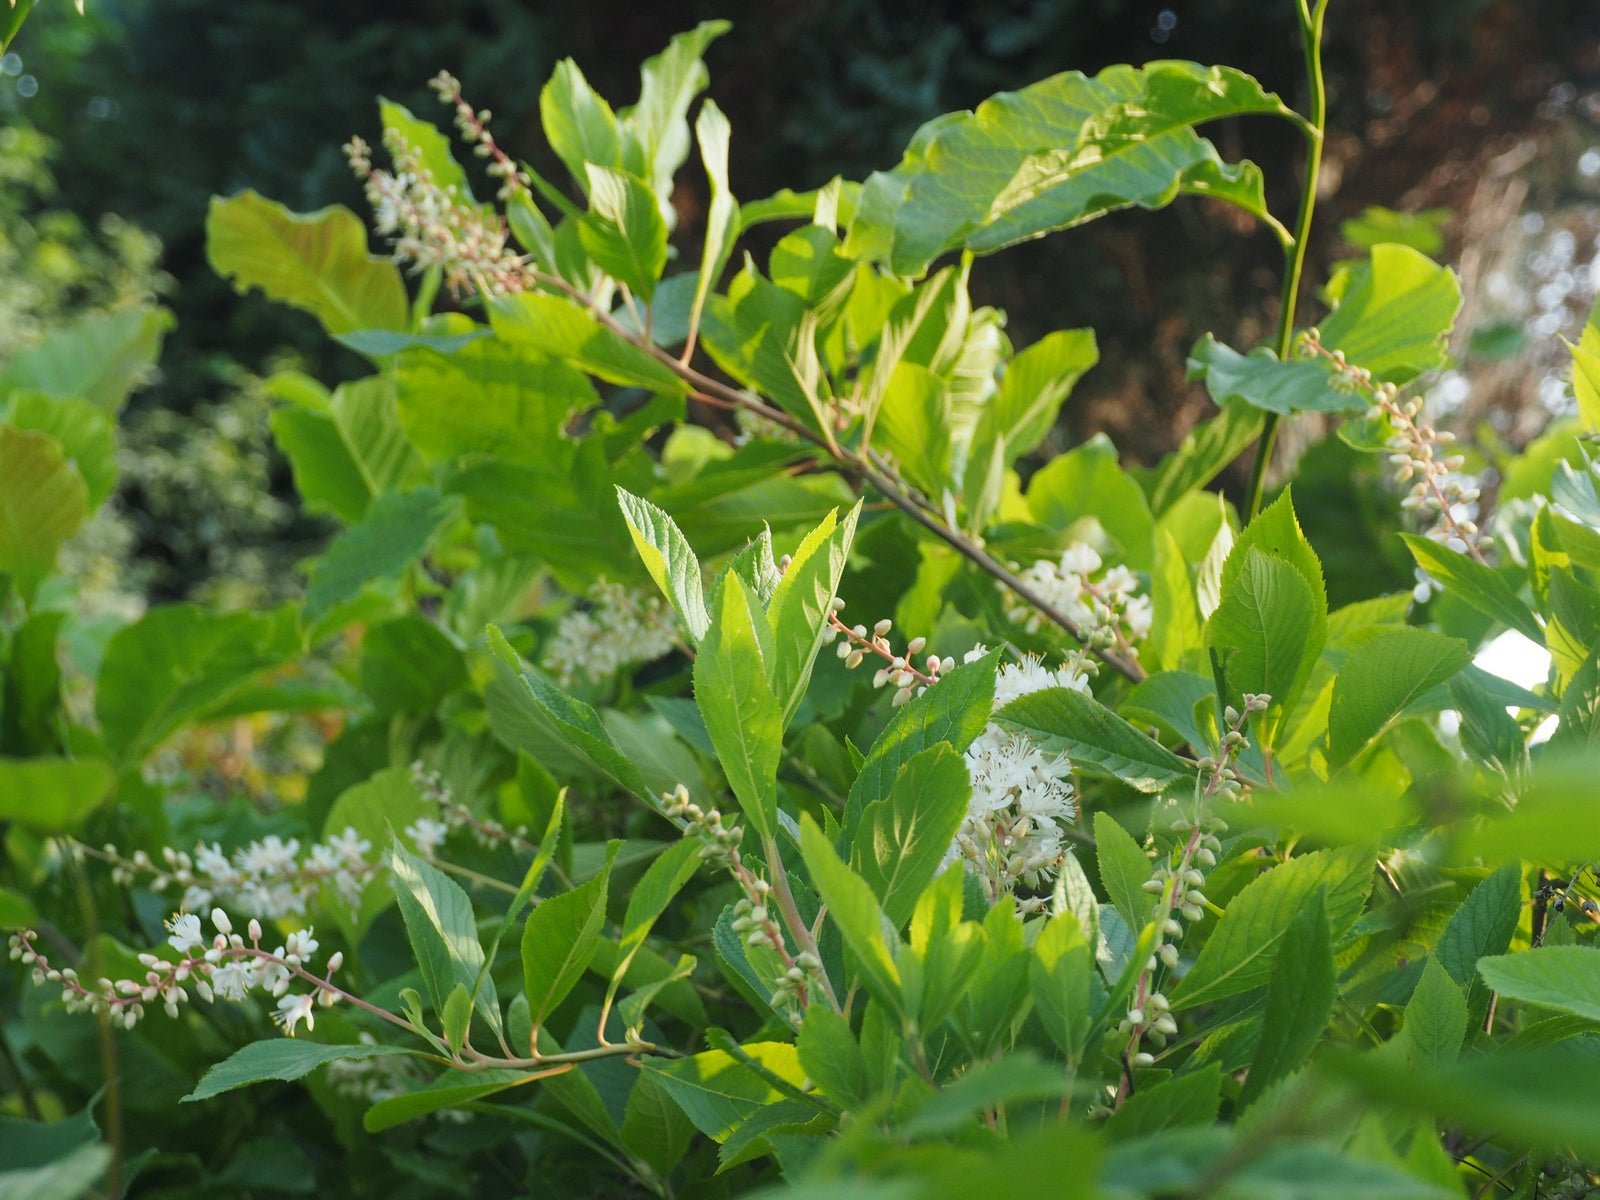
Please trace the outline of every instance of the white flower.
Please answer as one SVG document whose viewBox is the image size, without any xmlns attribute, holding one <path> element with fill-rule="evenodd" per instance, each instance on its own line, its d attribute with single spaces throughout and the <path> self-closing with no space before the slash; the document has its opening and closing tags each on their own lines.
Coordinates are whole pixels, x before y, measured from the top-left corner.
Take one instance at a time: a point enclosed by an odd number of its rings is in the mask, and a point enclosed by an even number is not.
<svg viewBox="0 0 1600 1200">
<path fill-rule="evenodd" d="M 240 1001 L 257 982 L 256 973 L 251 962 L 244 960 L 230 960 L 213 968 L 210 977 L 210 986 L 218 997 L 230 1001 Z"/>
<path fill-rule="evenodd" d="M 190 950 L 204 945 L 205 941 L 201 931 L 201 924 L 198 916 L 190 913 L 175 914 L 165 925 L 170 932 L 169 943 L 181 953 L 187 954 Z"/>
<path fill-rule="evenodd" d="M 319 945 L 312 935 L 312 929 L 291 932 L 286 939 L 285 947 L 279 951 L 278 956 L 295 963 L 303 963 L 315 953 Z"/>
<path fill-rule="evenodd" d="M 310 994 L 282 996 L 278 1001 L 277 1010 L 273 1018 L 289 1036 L 293 1036 L 298 1022 L 303 1019 L 309 1032 L 314 1029 L 314 1017 L 313 1013 L 314 997 Z"/>
<path fill-rule="evenodd" d="M 658 597 L 646 597 L 640 592 L 601 580 L 589 592 L 587 609 L 575 609 L 562 617 L 544 649 L 544 663 L 562 684 L 571 685 L 580 675 L 594 682 L 606 681 L 628 665 L 652 661 L 674 649 L 673 618 Z"/>
<path fill-rule="evenodd" d="M 422 816 L 406 827 L 404 832 L 414 843 L 419 854 L 430 857 L 444 842 L 449 832 L 449 827 L 440 821 Z"/>
</svg>

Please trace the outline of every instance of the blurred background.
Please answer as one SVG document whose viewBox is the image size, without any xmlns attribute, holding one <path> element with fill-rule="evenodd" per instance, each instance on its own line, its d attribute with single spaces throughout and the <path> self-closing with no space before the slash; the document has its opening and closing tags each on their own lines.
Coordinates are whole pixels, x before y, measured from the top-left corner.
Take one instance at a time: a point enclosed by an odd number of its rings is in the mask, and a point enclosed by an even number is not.
<svg viewBox="0 0 1600 1200">
<path fill-rule="evenodd" d="M 362 202 L 339 149 L 353 132 L 376 142 L 378 94 L 445 121 L 424 83 L 442 67 L 458 75 L 475 104 L 493 109 L 501 144 L 543 166 L 537 92 L 555 62 L 570 55 L 614 105 L 636 98 L 638 63 L 702 18 L 727 16 L 736 28 L 710 50 L 711 92 L 733 120 L 733 188 L 741 201 L 892 165 L 921 121 L 1061 70 L 1172 57 L 1240 66 L 1299 105 L 1301 68 L 1292 0 L 944 0 L 668 0 L 655 4 L 538 5 L 507 0 L 90 0 L 86 18 L 62 0 L 44 0 L 0 63 L 0 359 L 56 315 L 156 295 L 177 315 L 157 379 L 133 400 L 123 437 L 121 497 L 74 546 L 79 568 L 133 603 L 195 597 L 226 605 L 267 601 L 298 586 L 292 563 L 322 544 L 327 529 L 298 512 L 287 470 L 271 449 L 265 376 L 291 365 L 333 381 L 363 371 L 306 318 L 255 297 L 235 297 L 205 263 L 203 225 L 208 197 L 252 187 L 299 210 Z M 1467 298 L 1451 369 L 1431 384 L 1432 405 L 1489 444 L 1522 445 L 1566 407 L 1564 336 L 1576 337 L 1600 279 L 1600 3 L 1576 0 L 1333 0 L 1329 21 L 1330 136 L 1310 282 L 1372 240 L 1406 240 L 1458 268 Z M 1018 346 L 1053 328 L 1093 325 L 1103 357 L 1066 407 L 1057 446 L 1105 430 L 1132 463 L 1151 463 L 1213 406 L 1183 375 L 1186 352 L 1205 329 L 1241 348 L 1262 340 L 1274 320 L 1280 264 L 1272 239 L 1233 212 L 1182 201 L 1158 214 L 1131 212 L 985 260 L 974 273 L 975 299 L 1005 309 Z M 1228 158 L 1250 157 L 1265 169 L 1275 212 L 1293 214 L 1300 142 L 1284 124 L 1240 121 L 1207 130 Z M 1332 513 L 1356 473 L 1379 468 L 1330 440 L 1311 450 L 1301 486 L 1320 486 Z M 678 206 L 693 229 L 702 179 L 686 171 Z"/>
</svg>

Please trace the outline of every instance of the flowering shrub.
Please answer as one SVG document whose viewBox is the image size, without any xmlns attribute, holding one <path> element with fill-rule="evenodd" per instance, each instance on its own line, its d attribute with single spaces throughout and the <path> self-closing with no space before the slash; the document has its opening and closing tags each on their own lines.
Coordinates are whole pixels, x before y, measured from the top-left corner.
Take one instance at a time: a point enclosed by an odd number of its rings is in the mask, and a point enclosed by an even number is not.
<svg viewBox="0 0 1600 1200">
<path fill-rule="evenodd" d="M 1523 501 L 1492 510 L 1479 447 L 1452 456 L 1407 387 L 1441 365 L 1461 294 L 1451 273 L 1398 244 L 1341 267 L 1317 302 L 1299 295 L 1322 137 L 1321 4 L 1301 8 L 1312 102 L 1304 116 L 1236 70 L 1171 61 L 1054 77 L 925 126 L 892 171 L 740 205 L 729 192 L 730 127 L 705 89 L 704 55 L 725 26 L 707 22 L 644 64 L 638 104 L 616 110 L 566 61 L 541 92 L 544 133 L 571 181 L 551 181 L 507 154 L 447 74 L 435 86 L 489 182 L 456 161 L 444 132 L 393 103 L 380 105 L 386 161 L 358 138 L 348 148 L 391 254 L 375 257 L 353 213 L 294 214 L 251 192 L 213 202 L 207 231 L 217 270 L 314 315 L 373 372 L 335 389 L 284 375 L 271 425 L 306 505 L 343 523 L 292 609 L 227 613 L 171 605 L 110 631 L 72 619 L 50 564 L 91 497 L 89 445 L 70 414 L 105 412 L 13 362 L 0 377 L 0 568 L 7 582 L 0 785 L 12 954 L 33 977 L 5 1037 L 18 1114 L 0 1124 L 0 1178 L 63 1195 L 331 1189 L 342 1194 L 965 1196 L 978 1186 L 1102 1196 L 1586 1195 L 1600 1157 L 1593 1050 L 1600 980 L 1585 865 L 1600 856 L 1590 783 L 1600 677 L 1600 491 L 1575 432 L 1600 426 L 1600 324 L 1576 350 L 1578 415 L 1516 461 Z M 1287 273 L 1275 338 L 1247 354 L 1203 337 L 1190 362 L 1219 411 L 1154 470 L 1129 473 L 1101 438 L 1039 463 L 1037 453 L 1096 350 L 1089 330 L 1061 330 L 1019 349 L 967 290 L 982 255 L 1131 206 L 1154 208 L 1187 196 L 1244 209 L 1283 245 Z M 1394 467 L 1382 504 L 1420 573 L 1417 591 L 1331 605 L 1289 483 L 1267 501 L 1275 428 L 1310 412 Z M 320 763 L 296 792 L 210 795 L 184 763 L 203 731 L 237 722 L 229 756 L 250 757 L 248 717 L 266 712 L 319 738 Z M 1226 162 L 1195 126 L 1239 115 L 1288 121 L 1307 138 L 1308 175 L 1293 223 L 1272 215 L 1253 164 Z M 1510 630 L 1549 649 L 1549 677 L 1529 690 L 1473 666 L 1476 647 Z M 681 231 L 674 183 L 697 149 L 710 203 Z M 91 703 L 63 691 L 58 648 L 91 665 Z M 1249 451 L 1252 483 L 1236 502 L 1207 485 Z M 741 238 L 772 224 L 764 268 Z"/>
</svg>

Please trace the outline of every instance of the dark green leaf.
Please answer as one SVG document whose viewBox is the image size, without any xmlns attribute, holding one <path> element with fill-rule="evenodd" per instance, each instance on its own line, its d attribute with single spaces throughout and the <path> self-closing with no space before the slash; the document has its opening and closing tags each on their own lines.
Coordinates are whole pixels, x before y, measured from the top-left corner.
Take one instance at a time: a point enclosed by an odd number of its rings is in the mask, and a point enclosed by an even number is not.
<svg viewBox="0 0 1600 1200">
<path fill-rule="evenodd" d="M 1301 905 L 1292 920 L 1272 964 L 1265 1009 L 1256 1051 L 1237 1104 L 1241 1110 L 1260 1097 L 1269 1085 L 1299 1069 L 1319 1041 L 1333 1010 L 1338 991 L 1337 973 L 1321 889 L 1317 890 Z"/>
<path fill-rule="evenodd" d="M 1135 839 L 1109 814 L 1102 811 L 1094 815 L 1094 834 L 1100 878 L 1111 900 L 1134 930 L 1140 928 L 1149 921 L 1154 904 L 1154 897 L 1143 890 L 1143 885 L 1151 878 L 1152 864 Z"/>
<path fill-rule="evenodd" d="M 307 591 L 306 614 L 313 619 L 327 613 L 334 606 L 357 595 L 364 584 L 376 579 L 397 576 L 424 552 L 434 535 L 454 511 L 454 502 L 429 486 L 405 493 L 386 493 L 376 497 L 359 523 L 338 536 L 311 570 Z"/>
<path fill-rule="evenodd" d="M 872 888 L 890 921 L 899 929 L 909 920 L 921 894 L 932 881 L 967 814 L 970 801 L 971 785 L 963 756 L 947 744 L 938 743 L 908 760 L 895 778 L 888 797 L 865 806 L 853 840 L 851 866 Z"/>
<path fill-rule="evenodd" d="M 611 865 L 617 844 L 613 844 L 601 873 L 575 889 L 552 896 L 539 903 L 528 916 L 521 942 L 525 990 L 535 1033 L 581 978 L 595 955 L 605 916 Z"/>
<path fill-rule="evenodd" d="M 352 1061 L 414 1053 L 401 1047 L 373 1044 L 325 1045 L 289 1038 L 277 1038 L 248 1044 L 208 1070 L 194 1090 L 184 1097 L 184 1101 L 203 1100 L 233 1089 L 266 1080 L 294 1080 L 302 1077 L 323 1064 L 339 1060 Z"/>
</svg>

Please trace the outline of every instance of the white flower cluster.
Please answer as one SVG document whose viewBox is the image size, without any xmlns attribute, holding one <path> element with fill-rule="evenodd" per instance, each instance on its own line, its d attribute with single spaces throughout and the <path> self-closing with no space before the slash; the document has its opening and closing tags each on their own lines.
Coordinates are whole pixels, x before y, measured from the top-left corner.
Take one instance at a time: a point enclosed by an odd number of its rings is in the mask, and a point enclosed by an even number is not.
<svg viewBox="0 0 1600 1200">
<path fill-rule="evenodd" d="M 419 854 L 431 858 L 443 844 L 450 833 L 457 830 L 466 830 L 477 843 L 486 849 L 507 846 L 518 853 L 535 854 L 539 847 L 528 840 L 528 827 L 522 824 L 510 829 L 493 818 L 475 813 L 469 806 L 455 799 L 452 790 L 439 773 L 431 771 L 419 760 L 411 763 L 411 781 L 420 796 L 437 805 L 441 820 L 423 816 L 404 828 L 405 833 L 414 843 Z"/>
<path fill-rule="evenodd" d="M 395 259 L 412 264 L 417 271 L 439 267 L 445 282 L 457 293 L 474 289 L 497 295 L 526 290 L 529 283 L 523 259 L 508 244 L 509 231 L 491 208 L 472 204 L 453 184 L 441 185 L 435 178 L 420 151 L 392 129 L 385 132 L 384 143 L 394 162 L 394 172 L 375 168 L 369 144 L 355 137 L 344 148 L 353 172 L 362 180 L 378 233 L 395 236 Z"/>
<path fill-rule="evenodd" d="M 303 848 L 299 839 L 271 835 L 257 839 L 227 855 L 218 844 L 198 845 L 192 855 L 168 846 L 161 851 L 163 865 L 159 867 L 142 849 L 125 859 L 111 843 L 95 854 L 113 863 L 113 880 L 128 885 L 142 875 L 150 875 L 146 885 L 158 893 L 174 886 L 184 889 L 180 906 L 185 911 L 201 910 L 216 902 L 255 912 L 267 919 L 303 916 L 328 887 L 345 903 L 354 905 L 381 864 L 370 858 L 373 844 L 348 825 L 341 833 Z"/>
<path fill-rule="evenodd" d="M 1062 859 L 1064 830 L 1079 814 L 1072 778 L 1072 764 L 1066 756 L 1049 754 L 1030 738 L 990 722 L 966 751 L 965 759 L 971 784 L 970 809 L 946 861 L 962 860 L 982 881 L 991 900 L 1024 884 L 1036 888 L 1053 876 Z M 1064 687 L 1088 694 L 1088 677 L 1074 664 L 1051 669 L 1035 656 L 1026 656 L 1019 662 L 1002 666 L 996 676 L 995 712 L 1017 698 L 1051 687 Z M 964 656 L 969 663 L 987 651 L 980 645 Z"/>
<path fill-rule="evenodd" d="M 240 1002 L 253 991 L 263 991 L 276 1000 L 275 1022 L 292 1036 L 300 1021 L 314 1029 L 314 1006 L 331 1006 L 344 994 L 329 982 L 342 964 L 342 952 L 335 952 L 327 961 L 323 979 L 311 974 L 305 967 L 320 946 L 309 929 L 293 932 L 271 953 L 261 948 L 262 929 L 257 919 L 248 921 L 248 940 L 233 931 L 232 921 L 220 907 L 210 913 L 216 933 L 207 941 L 198 915 L 176 913 L 167 924 L 169 945 L 181 956 L 175 961 L 144 952 L 137 957 L 146 974 L 141 978 L 101 979 L 86 987 L 73 967 L 55 968 L 37 946 L 37 933 L 25 930 L 10 937 L 10 957 L 31 967 L 35 984 L 58 983 L 67 1011 L 85 1011 L 108 1015 L 114 1023 L 130 1030 L 144 1014 L 146 1005 L 159 1001 L 169 1016 L 176 1018 L 191 986 L 202 1000 Z M 311 992 L 290 995 L 290 988 L 297 978 L 312 985 Z"/>
<path fill-rule="evenodd" d="M 669 653 L 676 645 L 673 616 L 658 597 L 645 597 L 641 592 L 601 579 L 590 590 L 587 604 L 562 616 L 544 649 L 544 664 L 563 686 L 571 686 L 580 675 L 597 684 L 614 677 L 623 667 L 652 661 Z"/>
<path fill-rule="evenodd" d="M 1130 646 L 1149 634 L 1153 615 L 1151 600 L 1138 592 L 1138 578 L 1122 564 L 1102 571 L 1103 561 L 1098 552 L 1086 544 L 1073 543 L 1055 560 L 1038 560 L 1021 572 L 1021 578 L 1052 608 L 1070 618 L 1084 633 L 1089 644 Z M 1007 615 L 1030 632 L 1038 632 L 1046 624 L 1043 615 L 1029 603 L 1016 603 Z"/>
</svg>

